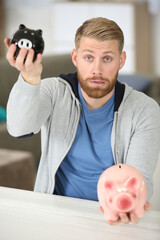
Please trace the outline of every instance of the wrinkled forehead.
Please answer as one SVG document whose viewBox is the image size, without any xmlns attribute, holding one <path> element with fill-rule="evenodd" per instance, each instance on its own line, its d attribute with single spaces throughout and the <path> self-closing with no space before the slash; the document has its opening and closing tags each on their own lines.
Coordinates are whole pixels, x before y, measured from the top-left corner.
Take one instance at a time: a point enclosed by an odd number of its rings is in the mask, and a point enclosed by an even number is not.
<svg viewBox="0 0 160 240">
<path fill-rule="evenodd" d="M 104 41 L 99 40 L 95 39 L 97 38 L 82 37 L 80 41 L 80 42 L 78 50 L 85 52 L 84 51 L 92 52 L 96 51 L 109 52 L 114 52 L 112 53 L 119 51 L 119 46 L 118 41 L 114 39 L 115 40 L 102 40 Z"/>
</svg>

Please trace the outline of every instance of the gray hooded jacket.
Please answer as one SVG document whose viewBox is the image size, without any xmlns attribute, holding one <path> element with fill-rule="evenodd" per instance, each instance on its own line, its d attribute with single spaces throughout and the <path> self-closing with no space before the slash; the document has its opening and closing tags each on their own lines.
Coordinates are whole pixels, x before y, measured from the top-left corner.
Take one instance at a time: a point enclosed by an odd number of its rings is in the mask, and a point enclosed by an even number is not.
<svg viewBox="0 0 160 240">
<path fill-rule="evenodd" d="M 49 78 L 42 80 L 39 85 L 32 85 L 25 82 L 20 75 L 18 80 L 15 84 L 10 94 L 7 107 L 7 125 L 9 133 L 15 137 L 23 137 L 30 136 L 37 133 L 41 130 L 41 149 L 42 153 L 36 180 L 35 187 L 35 191 L 53 194 L 55 183 L 55 175 L 58 168 L 71 147 L 75 137 L 80 117 L 81 109 L 78 93 L 77 75 L 75 74 L 63 75 L 56 78 Z M 115 105 L 114 118 L 111 139 L 111 145 L 115 164 L 122 163 L 128 164 L 137 168 L 144 176 L 147 184 L 148 194 L 148 201 L 152 195 L 153 188 L 152 183 L 153 174 L 157 163 L 160 147 L 160 110 L 159 106 L 154 100 L 142 93 L 134 90 L 127 85 L 117 82 L 115 89 Z"/>
</svg>

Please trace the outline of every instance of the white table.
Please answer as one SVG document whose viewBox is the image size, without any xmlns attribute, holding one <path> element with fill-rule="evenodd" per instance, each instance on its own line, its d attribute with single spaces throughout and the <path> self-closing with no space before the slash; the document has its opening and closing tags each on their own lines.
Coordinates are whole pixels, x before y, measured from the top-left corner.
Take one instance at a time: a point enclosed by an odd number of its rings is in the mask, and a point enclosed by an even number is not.
<svg viewBox="0 0 160 240">
<path fill-rule="evenodd" d="M 111 226 L 107 225 L 102 214 L 98 209 L 99 203 L 92 201 L 76 199 L 39 193 L 2 187 L 0 187 L 0 240 L 60 240 L 64 239 L 75 240 L 120 240 L 160 240 L 160 212 L 152 211 L 148 211 L 144 218 L 136 225 L 130 224 L 120 224 L 117 226 Z"/>
</svg>

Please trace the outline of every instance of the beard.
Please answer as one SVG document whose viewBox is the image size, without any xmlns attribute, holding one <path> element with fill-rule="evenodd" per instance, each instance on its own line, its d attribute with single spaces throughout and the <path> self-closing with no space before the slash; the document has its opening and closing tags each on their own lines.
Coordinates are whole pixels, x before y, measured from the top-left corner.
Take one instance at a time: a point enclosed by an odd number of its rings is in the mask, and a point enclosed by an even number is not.
<svg viewBox="0 0 160 240">
<path fill-rule="evenodd" d="M 92 78 L 88 78 L 84 79 L 78 70 L 77 68 L 77 77 L 83 91 L 91 98 L 101 98 L 105 96 L 111 92 L 114 88 L 117 81 L 118 74 L 118 70 L 115 75 L 112 79 L 110 79 L 104 78 L 100 76 L 93 76 Z M 104 82 L 105 84 L 105 86 L 90 86 L 89 83 L 91 81 L 95 81 L 93 80 L 98 80 Z"/>
</svg>

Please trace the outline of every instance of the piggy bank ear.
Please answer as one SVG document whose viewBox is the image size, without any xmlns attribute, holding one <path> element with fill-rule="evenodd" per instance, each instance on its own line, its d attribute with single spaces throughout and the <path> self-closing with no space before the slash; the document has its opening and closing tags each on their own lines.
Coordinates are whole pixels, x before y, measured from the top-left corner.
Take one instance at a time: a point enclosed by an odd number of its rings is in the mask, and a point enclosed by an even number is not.
<svg viewBox="0 0 160 240">
<path fill-rule="evenodd" d="M 140 185 L 139 179 L 136 177 L 131 177 L 126 181 L 125 185 L 126 187 L 136 191 L 137 190 L 139 189 Z"/>
<path fill-rule="evenodd" d="M 42 36 L 42 32 L 43 33 L 41 29 L 37 29 L 39 30 L 36 30 L 40 36 Z"/>
<path fill-rule="evenodd" d="M 116 187 L 115 186 L 114 182 L 110 181 L 106 181 L 104 184 L 105 189 L 108 190 L 112 190 Z"/>
<path fill-rule="evenodd" d="M 20 31 L 21 29 L 25 29 L 26 28 L 25 25 L 21 24 L 19 26 Z"/>
</svg>

